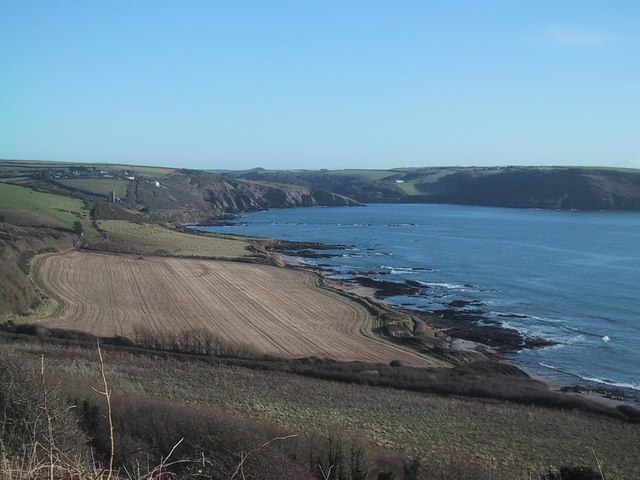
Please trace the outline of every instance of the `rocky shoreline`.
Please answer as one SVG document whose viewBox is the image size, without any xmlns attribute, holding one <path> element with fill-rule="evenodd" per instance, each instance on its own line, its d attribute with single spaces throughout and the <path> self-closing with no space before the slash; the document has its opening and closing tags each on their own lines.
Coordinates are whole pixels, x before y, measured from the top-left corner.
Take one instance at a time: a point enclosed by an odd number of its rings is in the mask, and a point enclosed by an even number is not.
<svg viewBox="0 0 640 480">
<path fill-rule="evenodd" d="M 422 319 L 428 324 L 446 332 L 449 336 L 485 345 L 501 353 L 516 352 L 524 348 L 534 348 L 550 346 L 556 343 L 543 338 L 523 336 L 517 329 L 505 327 L 486 316 L 487 312 L 481 309 L 482 303 L 463 300 L 454 300 L 446 304 L 447 308 L 432 311 L 428 313 L 408 308 L 393 306 L 395 310 L 404 310 Z M 374 299 L 384 302 L 390 296 L 429 296 L 429 288 L 419 282 L 409 280 L 398 282 L 376 279 L 371 276 L 386 275 L 386 272 L 370 271 L 372 272 L 346 272 L 351 278 L 341 279 L 342 283 L 355 285 L 372 290 Z M 277 241 L 268 247 L 269 252 L 295 258 L 312 259 L 331 258 L 343 255 L 337 252 L 348 250 L 352 246 L 304 242 Z M 305 267 L 313 270 L 324 276 L 330 276 L 334 274 L 329 265 L 318 264 L 314 266 L 306 265 Z"/>
<path fill-rule="evenodd" d="M 462 349 L 471 349 L 484 354 L 490 353 L 504 359 L 505 354 L 515 353 L 523 349 L 541 348 L 555 345 L 555 342 L 539 337 L 525 336 L 516 329 L 505 327 L 493 319 L 487 317 L 481 302 L 465 300 L 454 300 L 446 303 L 446 308 L 426 312 L 387 303 L 386 299 L 393 296 L 410 296 L 428 295 L 428 288 L 419 282 L 409 280 L 398 282 L 377 279 L 372 277 L 386 274 L 380 271 L 362 272 L 345 272 L 349 277 L 336 281 L 342 287 L 352 292 L 360 289 L 368 294 L 360 292 L 355 295 L 370 297 L 392 311 L 407 314 L 422 320 L 427 324 L 451 338 L 451 345 L 463 345 Z M 311 259 L 334 258 L 342 255 L 353 246 L 347 245 L 334 245 L 311 242 L 297 242 L 276 240 L 266 248 L 269 253 L 288 260 L 284 264 L 314 271 L 326 279 L 337 273 L 331 269 L 330 265 L 321 263 L 313 265 L 301 263 L 300 259 Z M 629 402 L 640 406 L 640 397 L 620 388 L 586 385 L 558 385 L 554 382 L 548 381 L 551 389 L 570 394 L 574 394 L 606 402 Z"/>
</svg>

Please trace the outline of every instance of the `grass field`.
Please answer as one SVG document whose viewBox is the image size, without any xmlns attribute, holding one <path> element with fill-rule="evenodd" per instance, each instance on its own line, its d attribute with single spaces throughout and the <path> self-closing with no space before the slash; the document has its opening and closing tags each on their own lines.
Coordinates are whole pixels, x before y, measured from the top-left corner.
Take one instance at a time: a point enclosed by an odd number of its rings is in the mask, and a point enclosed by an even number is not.
<svg viewBox="0 0 640 480">
<path fill-rule="evenodd" d="M 236 238 L 225 236 L 199 235 L 180 232 L 154 224 L 140 224 L 122 220 L 102 220 L 97 222 L 101 229 L 105 231 L 110 239 L 118 243 L 132 248 L 137 252 L 150 254 L 161 250 L 176 256 L 193 256 L 223 258 L 233 258 L 244 257 L 250 254 L 248 250 L 249 242 Z"/>
<path fill-rule="evenodd" d="M 111 179 L 107 178 L 103 179 L 97 178 L 71 178 L 57 180 L 57 183 L 80 190 L 106 196 L 111 192 L 115 191 L 117 196 L 121 198 L 126 197 L 129 181 L 120 179 Z"/>
<path fill-rule="evenodd" d="M 434 364 L 423 357 L 367 335 L 373 321 L 370 313 L 363 306 L 337 293 L 317 287 L 317 277 L 306 272 L 246 263 L 153 257 L 142 259 L 132 256 L 72 252 L 43 258 L 38 274 L 40 282 L 46 289 L 64 300 L 68 307 L 62 318 L 52 320 L 46 325 L 84 331 L 101 336 L 124 336 L 132 338 L 141 333 L 158 337 L 180 336 L 183 331 L 205 332 L 239 346 L 248 346 L 260 352 L 288 357 L 313 356 L 389 363 L 392 359 L 420 365 Z"/>
<path fill-rule="evenodd" d="M 78 221 L 82 224 L 85 237 L 89 240 L 100 238 L 91 224 L 88 210 L 83 201 L 63 196 L 35 191 L 29 188 L 15 185 L 0 183 L 0 212 L 8 222 L 18 225 L 48 226 L 55 227 L 73 228 L 74 222 Z"/>
<path fill-rule="evenodd" d="M 385 178 L 396 174 L 396 172 L 389 170 L 375 170 L 353 169 L 346 169 L 344 170 L 332 170 L 330 174 L 341 175 L 355 175 L 360 176 L 366 178 L 370 180 L 380 180 Z"/>
<path fill-rule="evenodd" d="M 417 188 L 417 184 L 434 184 L 443 178 L 457 172 L 455 169 L 433 169 L 433 171 L 425 174 L 417 178 L 414 178 L 398 185 L 407 195 L 423 195 L 426 193 Z"/>
<path fill-rule="evenodd" d="M 107 170 L 128 170 L 132 172 L 137 172 L 146 175 L 160 177 L 166 176 L 174 172 L 175 168 L 171 168 L 148 166 L 140 166 L 120 164 L 96 163 L 82 163 L 78 162 L 74 163 L 65 162 L 18 160 L 0 160 L 0 172 L 6 172 L 17 171 L 22 173 L 35 172 L 45 169 L 57 169 L 79 167 L 79 166 Z"/>
<path fill-rule="evenodd" d="M 166 398 L 184 403 L 192 409 L 207 406 L 262 422 L 284 426 L 292 433 L 341 437 L 369 445 L 372 450 L 385 453 L 402 452 L 411 458 L 418 457 L 424 465 L 438 464 L 452 459 L 462 466 L 477 464 L 492 468 L 492 475 L 435 477 L 444 478 L 515 480 L 536 479 L 544 469 L 561 465 L 596 465 L 595 455 L 601 461 L 608 480 L 627 480 L 640 478 L 640 465 L 635 454 L 640 441 L 640 426 L 577 411 L 557 410 L 502 402 L 459 398 L 319 380 L 290 374 L 148 355 L 139 355 L 111 350 L 106 354 L 107 372 L 111 387 L 118 393 L 145 395 L 151 398 Z M 79 348 L 13 344 L 12 349 L 23 354 L 26 362 L 37 360 L 44 353 L 48 367 L 66 381 L 78 396 L 90 394 L 90 385 L 99 385 L 94 351 Z"/>
</svg>

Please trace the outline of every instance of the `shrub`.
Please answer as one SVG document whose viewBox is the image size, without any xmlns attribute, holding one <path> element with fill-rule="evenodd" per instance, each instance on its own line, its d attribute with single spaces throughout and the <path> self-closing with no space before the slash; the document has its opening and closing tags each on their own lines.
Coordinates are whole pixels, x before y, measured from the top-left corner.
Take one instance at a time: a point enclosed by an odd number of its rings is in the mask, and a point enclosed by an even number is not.
<svg viewBox="0 0 640 480">
<path fill-rule="evenodd" d="M 275 479 L 288 478 L 311 479 L 311 475 L 272 445 L 264 448 L 259 448 L 271 439 L 284 435 L 278 429 L 235 418 L 226 412 L 204 407 L 184 405 L 164 399 L 114 395 L 112 400 L 114 429 L 116 434 L 114 459 L 117 467 L 131 472 L 139 469 L 141 465 L 158 465 L 173 451 L 166 472 L 181 478 L 231 478 L 241 459 L 242 451 L 246 456 L 243 465 L 243 475 L 235 478 Z M 91 444 L 98 458 L 104 460 L 109 456 L 110 448 L 107 425 L 101 401 L 95 398 L 87 398 L 81 402 L 82 424 L 91 437 Z"/>
<path fill-rule="evenodd" d="M 604 476 L 597 470 L 591 467 L 585 466 L 562 466 L 559 471 L 551 471 L 541 476 L 541 480 L 605 480 Z"/>
<path fill-rule="evenodd" d="M 39 465 L 43 460 L 46 464 L 74 462 L 82 463 L 86 457 L 86 445 L 87 439 L 79 428 L 76 413 L 59 389 L 50 385 L 45 376 L 44 363 L 40 374 L 25 367 L 13 356 L 0 352 L 0 452 L 4 460 L 10 459 L 15 463 L 23 465 Z"/>
</svg>

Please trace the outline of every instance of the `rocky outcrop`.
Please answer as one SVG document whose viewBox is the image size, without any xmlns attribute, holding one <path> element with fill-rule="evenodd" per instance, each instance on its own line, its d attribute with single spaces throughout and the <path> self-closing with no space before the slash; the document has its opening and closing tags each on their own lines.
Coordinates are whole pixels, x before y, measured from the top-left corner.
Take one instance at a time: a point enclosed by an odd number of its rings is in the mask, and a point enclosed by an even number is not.
<svg viewBox="0 0 640 480">
<path fill-rule="evenodd" d="M 524 208 L 595 210 L 640 210 L 640 173 L 628 173 L 614 170 L 577 168 L 526 168 L 514 167 L 503 169 L 469 170 L 456 173 L 445 177 L 437 185 L 417 184 L 416 188 L 426 193 L 420 200 L 432 202 Z"/>
<path fill-rule="evenodd" d="M 235 173 L 240 178 L 266 182 L 292 183 L 339 193 L 363 203 L 443 203 L 524 208 L 595 210 L 640 210 L 640 170 L 603 168 L 537 167 L 462 167 L 439 168 L 434 167 L 399 169 L 384 171 L 356 171 L 268 171 L 259 169 Z"/>
<path fill-rule="evenodd" d="M 355 206 L 359 203 L 344 196 L 304 186 L 282 185 L 236 179 L 223 175 L 217 175 L 199 171 L 179 171 L 164 179 L 160 186 L 146 182 L 139 181 L 135 190 L 135 200 L 138 208 L 145 208 L 156 220 L 180 223 L 199 223 L 226 218 L 240 212 L 254 211 L 271 208 L 309 207 L 314 206 Z"/>
</svg>

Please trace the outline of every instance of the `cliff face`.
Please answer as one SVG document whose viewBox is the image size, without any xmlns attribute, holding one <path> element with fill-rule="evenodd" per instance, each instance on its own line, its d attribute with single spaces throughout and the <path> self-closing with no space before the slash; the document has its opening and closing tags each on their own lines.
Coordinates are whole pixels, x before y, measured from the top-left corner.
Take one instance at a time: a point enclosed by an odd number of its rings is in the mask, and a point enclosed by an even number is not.
<svg viewBox="0 0 640 480">
<path fill-rule="evenodd" d="M 624 173 L 612 170 L 578 169 L 540 169 L 510 168 L 509 169 L 482 171 L 463 171 L 444 177 L 437 185 L 419 184 L 415 186 L 426 195 L 419 197 L 422 201 L 476 205 L 528 208 L 595 210 L 640 210 L 640 175 Z"/>
<path fill-rule="evenodd" d="M 216 175 L 198 171 L 179 171 L 164 179 L 159 187 L 152 183 L 138 182 L 132 195 L 128 200 L 145 209 L 157 220 L 181 223 L 199 223 L 228 217 L 239 212 L 252 211 L 270 208 L 279 208 L 321 206 L 355 206 L 359 203 L 344 196 L 305 186 L 281 185 L 235 179 L 222 175 Z"/>
<path fill-rule="evenodd" d="M 238 177 L 255 180 L 294 183 L 340 193 L 363 203 L 444 203 L 525 208 L 596 210 L 640 210 L 640 171 L 597 168 L 540 167 L 474 168 L 451 168 L 418 168 L 381 171 L 303 171 L 296 172 L 255 170 L 237 173 Z"/>
</svg>

